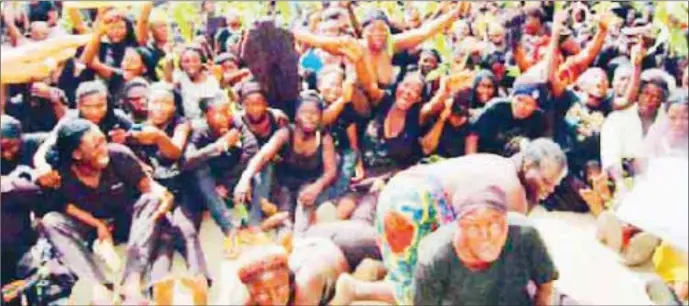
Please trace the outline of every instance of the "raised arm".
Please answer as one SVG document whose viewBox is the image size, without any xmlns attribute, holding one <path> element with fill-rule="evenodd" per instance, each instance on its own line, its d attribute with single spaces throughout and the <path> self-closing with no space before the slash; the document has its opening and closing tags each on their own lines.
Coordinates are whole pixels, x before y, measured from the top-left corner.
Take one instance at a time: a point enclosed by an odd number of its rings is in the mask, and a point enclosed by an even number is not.
<svg viewBox="0 0 689 306">
<path fill-rule="evenodd" d="M 420 116 L 420 124 L 423 125 L 427 124 L 431 119 L 432 117 L 436 116 L 444 109 L 446 102 L 450 97 L 449 80 L 449 76 L 443 76 L 441 79 L 439 89 L 430 101 L 422 106 Z"/>
<path fill-rule="evenodd" d="M 436 151 L 438 146 L 447 120 L 451 112 L 451 108 L 446 107 L 441 114 L 438 119 L 434 124 L 430 131 L 421 139 L 420 143 L 423 151 L 425 155 L 429 155 Z"/>
<path fill-rule="evenodd" d="M 586 70 L 590 66 L 601 51 L 605 43 L 612 17 L 605 14 L 599 17 L 598 30 L 593 38 L 582 51 L 575 55 L 568 61 L 567 65 L 570 66 L 579 74 Z M 578 76 L 578 75 L 571 77 L 571 82 L 575 80 Z"/>
<path fill-rule="evenodd" d="M 631 53 L 631 58 L 633 66 L 633 70 L 632 75 L 626 89 L 624 96 L 620 99 L 613 101 L 613 110 L 620 110 L 625 109 L 634 104 L 638 95 L 641 78 L 642 66 L 642 62 L 645 55 L 645 51 L 642 44 L 638 44 L 632 48 Z"/>
<path fill-rule="evenodd" d="M 451 26 L 454 21 L 461 16 L 466 14 L 470 9 L 472 3 L 464 1 L 458 4 L 454 9 L 438 18 L 426 23 L 419 28 L 407 31 L 403 33 L 392 36 L 393 46 L 395 53 L 405 50 L 413 48 L 424 42 L 424 41 L 448 27 Z"/>
<path fill-rule="evenodd" d="M 66 7 L 66 13 L 67 15 L 70 19 L 72 23 L 74 29 L 77 34 L 86 34 L 90 32 L 90 30 L 86 25 L 77 7 Z"/>
<path fill-rule="evenodd" d="M 353 82 L 348 80 L 343 83 L 343 92 L 341 97 L 331 104 L 326 108 L 323 114 L 323 123 L 325 126 L 329 126 L 335 123 L 346 106 L 347 104 L 351 102 L 353 93 Z"/>
<path fill-rule="evenodd" d="M 98 20 L 95 25 L 94 30 L 91 35 L 91 40 L 86 46 L 81 56 L 80 60 L 88 67 L 94 70 L 100 76 L 109 80 L 115 72 L 115 68 L 111 67 L 100 62 L 98 55 L 101 43 L 101 39 L 105 34 L 107 30 L 107 25 L 102 20 Z"/>
<path fill-rule="evenodd" d="M 567 16 L 565 11 L 561 11 L 556 14 L 554 18 L 552 32 L 548 47 L 548 50 L 545 59 L 545 73 L 554 97 L 560 97 L 564 92 L 566 88 L 566 84 L 559 78 L 557 73 L 558 65 L 559 46 L 560 34 L 564 25 Z"/>
<path fill-rule="evenodd" d="M 354 66 L 357 79 L 356 83 L 360 86 L 373 104 L 377 104 L 383 97 L 386 92 L 378 87 L 377 78 L 374 72 L 374 69 L 370 60 L 365 56 L 363 48 L 358 41 L 350 37 L 343 38 L 341 51 Z"/>
<path fill-rule="evenodd" d="M 143 46 L 147 43 L 149 36 L 149 19 L 153 6 L 153 1 L 148 1 L 143 4 L 141 9 L 141 13 L 137 21 L 136 30 L 136 38 L 139 45 Z"/>
</svg>

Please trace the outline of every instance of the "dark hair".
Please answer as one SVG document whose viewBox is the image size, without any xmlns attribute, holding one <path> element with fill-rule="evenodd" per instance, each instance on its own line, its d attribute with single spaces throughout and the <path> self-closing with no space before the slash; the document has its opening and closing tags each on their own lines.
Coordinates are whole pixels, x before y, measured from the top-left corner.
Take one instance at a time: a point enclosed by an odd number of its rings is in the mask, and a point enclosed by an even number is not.
<svg viewBox="0 0 689 306">
<path fill-rule="evenodd" d="M 229 104 L 229 101 L 227 100 L 219 93 L 212 97 L 207 97 L 200 99 L 199 106 L 200 110 L 204 113 L 205 113 L 210 110 L 222 105 Z"/>
<path fill-rule="evenodd" d="M 93 123 L 84 119 L 77 118 L 67 121 L 61 125 L 57 131 L 56 143 L 50 149 L 47 155 L 47 162 L 55 169 L 62 169 L 71 165 L 73 152 L 80 146 L 83 136 L 94 127 Z"/>
<path fill-rule="evenodd" d="M 426 53 L 430 54 L 435 57 L 438 63 L 438 64 L 442 63 L 442 58 L 440 54 L 436 49 L 432 48 L 423 48 L 420 53 L 421 54 Z"/>
<path fill-rule="evenodd" d="M 207 63 L 207 57 L 203 49 L 197 46 L 189 45 L 185 47 L 184 48 L 180 54 L 178 66 L 181 67 L 181 63 L 183 55 L 188 52 L 191 51 L 198 53 L 200 60 L 203 64 Z"/>
<path fill-rule="evenodd" d="M 243 102 L 246 97 L 251 94 L 254 93 L 259 93 L 263 95 L 263 96 L 267 98 L 265 92 L 259 83 L 254 81 L 250 81 L 243 83 L 240 88 L 238 93 L 241 101 Z"/>
<path fill-rule="evenodd" d="M 296 105 L 295 110 L 298 111 L 304 104 L 309 103 L 315 103 L 321 113 L 324 109 L 324 104 L 323 100 L 319 94 L 316 91 L 312 90 L 307 90 L 300 93 L 300 97 Z"/>
<path fill-rule="evenodd" d="M 537 18 L 543 24 L 546 20 L 546 16 L 545 11 L 541 8 L 543 7 L 533 5 L 529 5 L 524 8 L 524 9 L 526 16 L 531 17 Z"/>
<path fill-rule="evenodd" d="M 665 101 L 668 99 L 669 93 L 669 87 L 667 83 L 664 79 L 657 77 L 653 77 L 646 80 L 642 80 L 639 89 L 639 93 L 640 93 L 649 85 L 654 85 L 660 88 L 661 88 L 663 96 L 661 100 Z"/>
</svg>

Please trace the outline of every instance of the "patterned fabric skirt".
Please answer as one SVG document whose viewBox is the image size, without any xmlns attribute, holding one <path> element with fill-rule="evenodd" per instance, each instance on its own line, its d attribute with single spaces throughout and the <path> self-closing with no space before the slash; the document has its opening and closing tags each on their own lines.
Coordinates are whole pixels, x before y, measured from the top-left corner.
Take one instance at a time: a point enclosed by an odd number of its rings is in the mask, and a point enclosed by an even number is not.
<svg viewBox="0 0 689 306">
<path fill-rule="evenodd" d="M 455 220 L 455 214 L 439 182 L 431 176 L 414 176 L 402 174 L 393 177 L 380 194 L 377 210 L 376 221 L 376 229 L 381 238 L 381 251 L 384 264 L 388 271 L 387 280 L 394 284 L 397 303 L 401 305 L 411 305 L 413 301 L 413 290 L 412 286 L 417 258 L 417 248 L 422 239 L 441 225 L 450 223 Z"/>
</svg>

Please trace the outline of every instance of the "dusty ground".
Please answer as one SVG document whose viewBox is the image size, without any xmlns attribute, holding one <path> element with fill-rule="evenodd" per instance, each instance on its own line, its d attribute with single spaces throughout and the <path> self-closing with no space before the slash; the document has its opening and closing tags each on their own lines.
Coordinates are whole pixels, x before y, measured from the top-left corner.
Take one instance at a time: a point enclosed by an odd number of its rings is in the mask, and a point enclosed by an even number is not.
<svg viewBox="0 0 689 306">
<path fill-rule="evenodd" d="M 615 254 L 596 241 L 595 234 L 594 219 L 592 215 L 558 212 L 547 212 L 542 209 L 536 209 L 529 217 L 541 233 L 561 273 L 560 279 L 556 284 L 557 289 L 584 305 L 647 305 L 652 304 L 645 294 L 644 281 L 653 274 L 651 265 L 631 269 L 618 262 Z M 233 272 L 234 267 L 232 262 L 222 259 L 222 236 L 219 229 L 210 218 L 205 218 L 201 230 L 202 247 L 205 252 L 211 275 L 216 282 L 211 290 L 211 303 L 215 305 L 238 304 L 231 297 L 246 294 L 244 287 L 238 285 L 238 281 Z M 87 285 L 80 281 L 75 288 L 72 301 L 75 305 L 83 305 L 89 303 L 90 291 Z M 174 273 L 184 273 L 185 269 L 181 256 L 176 255 Z M 122 245 L 117 249 L 122 252 Z"/>
</svg>

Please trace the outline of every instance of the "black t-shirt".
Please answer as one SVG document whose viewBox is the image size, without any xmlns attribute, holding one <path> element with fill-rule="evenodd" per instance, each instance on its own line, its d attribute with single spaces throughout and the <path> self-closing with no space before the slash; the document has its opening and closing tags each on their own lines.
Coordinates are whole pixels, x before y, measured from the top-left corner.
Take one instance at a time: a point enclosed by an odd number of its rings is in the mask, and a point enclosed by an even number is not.
<svg viewBox="0 0 689 306">
<path fill-rule="evenodd" d="M 374 110 L 373 118 L 367 126 L 362 140 L 363 148 L 363 160 L 366 167 L 380 167 L 385 168 L 394 166 L 405 167 L 413 165 L 421 159 L 423 154 L 419 141 L 419 138 L 423 136 L 423 131 L 419 121 L 421 105 L 417 103 L 407 111 L 404 128 L 397 136 L 387 139 L 384 136 L 384 123 L 387 115 L 394 103 L 394 98 L 393 91 L 388 91 L 385 95 L 380 103 Z"/>
<path fill-rule="evenodd" d="M 508 145 L 511 141 L 516 141 L 518 137 L 523 137 L 529 139 L 535 139 L 544 135 L 546 127 L 545 117 L 541 111 L 536 111 L 529 117 L 525 119 L 518 119 L 513 116 L 511 101 L 508 99 L 500 99 L 492 101 L 477 118 L 475 124 L 475 133 L 479 135 L 479 151 L 484 152 L 502 155 L 508 155 L 507 151 Z"/>
<path fill-rule="evenodd" d="M 455 127 L 448 122 L 446 122 L 443 129 L 435 154 L 447 158 L 463 156 L 465 153 L 465 141 L 467 136 L 473 131 L 473 127 L 470 122 L 467 122 L 458 127 Z"/>
<path fill-rule="evenodd" d="M 160 81 L 156 73 L 156 68 L 161 59 L 162 59 L 166 56 L 166 52 L 156 46 L 153 42 L 149 42 L 145 48 L 149 51 L 150 55 L 150 61 L 147 73 L 147 78 L 154 82 Z"/>
<path fill-rule="evenodd" d="M 556 280 L 558 276 L 558 272 L 539 233 L 530 225 L 515 225 L 511 222 L 503 250 L 498 258 L 485 270 L 478 272 L 472 272 L 459 260 L 453 245 L 453 239 L 458 227 L 454 224 L 443 227 L 423 239 L 419 248 L 419 256 L 415 278 L 414 304 L 421 305 L 533 305 L 534 301 L 529 295 L 527 287 L 530 282 L 540 285 Z"/>
<path fill-rule="evenodd" d="M 180 161 L 168 159 L 161 155 L 160 148 L 156 145 L 143 145 L 135 143 L 128 144 L 128 145 L 136 155 L 139 158 L 145 163 L 153 168 L 152 178 L 165 187 L 174 194 L 177 195 L 181 192 L 181 183 L 179 179 L 181 172 Z M 186 122 L 184 118 L 178 115 L 164 130 L 165 134 L 171 138 L 174 136 L 175 129 L 180 125 Z"/>
<path fill-rule="evenodd" d="M 9 161 L 2 158 L 2 163 L 0 168 L 0 172 L 4 175 L 8 175 L 13 171 L 20 165 L 33 166 L 33 158 L 40 145 L 48 138 L 48 133 L 33 133 L 31 134 L 26 134 L 22 135 L 21 140 L 21 147 L 18 155 L 15 160 Z"/>
<path fill-rule="evenodd" d="M 239 130 L 240 134 L 241 147 L 233 146 L 227 151 L 218 155 L 209 155 L 202 158 L 210 167 L 211 171 L 216 178 L 231 178 L 235 180 L 239 178 L 250 160 L 258 151 L 260 147 L 256 138 L 239 116 L 233 116 L 233 126 Z M 187 153 L 200 150 L 216 142 L 219 136 L 213 134 L 208 125 L 204 125 L 193 131 L 187 147 Z"/>
<path fill-rule="evenodd" d="M 110 163 L 102 172 L 99 184 L 95 189 L 85 185 L 74 175 L 70 169 L 60 169 L 62 182 L 57 194 L 62 205 L 73 204 L 99 218 L 130 217 L 134 204 L 141 194 L 138 189 L 138 184 L 146 175 L 139 161 L 133 152 L 125 146 L 117 144 L 108 144 Z"/>
</svg>

